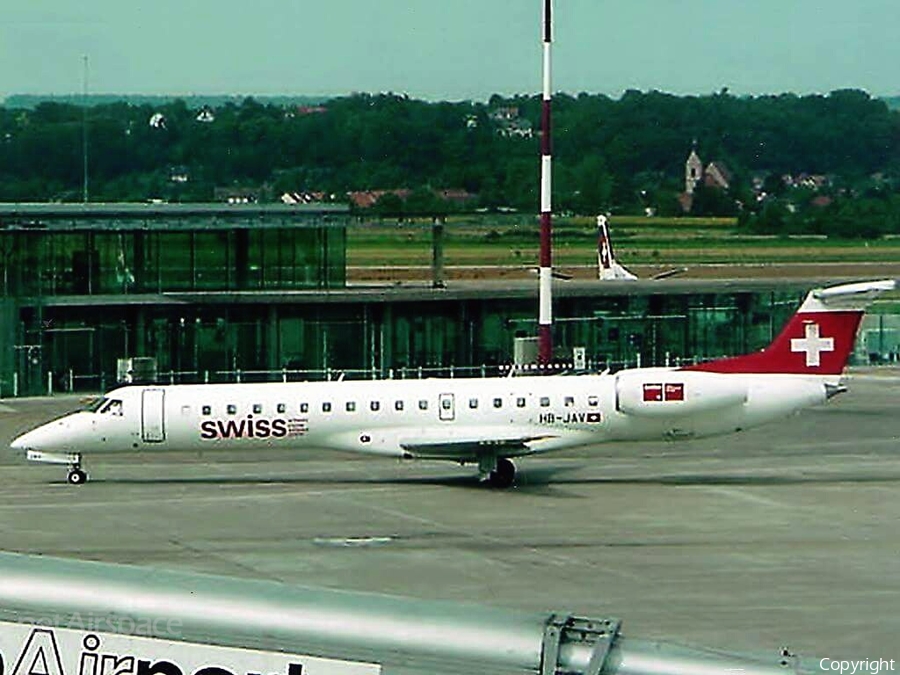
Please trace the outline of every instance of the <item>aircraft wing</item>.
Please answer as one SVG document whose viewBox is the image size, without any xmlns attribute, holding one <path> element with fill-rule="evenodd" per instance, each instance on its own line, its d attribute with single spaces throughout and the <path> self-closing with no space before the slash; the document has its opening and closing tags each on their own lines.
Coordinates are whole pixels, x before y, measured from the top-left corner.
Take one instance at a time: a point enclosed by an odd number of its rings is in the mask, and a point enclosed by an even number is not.
<svg viewBox="0 0 900 675">
<path fill-rule="evenodd" d="M 552 434 L 499 437 L 487 434 L 479 436 L 457 437 L 442 439 L 425 439 L 401 441 L 400 446 L 407 452 L 417 458 L 428 459 L 458 459 L 473 460 L 487 453 L 508 457 L 528 454 L 532 452 L 528 444 L 532 442 L 555 438 Z"/>
</svg>

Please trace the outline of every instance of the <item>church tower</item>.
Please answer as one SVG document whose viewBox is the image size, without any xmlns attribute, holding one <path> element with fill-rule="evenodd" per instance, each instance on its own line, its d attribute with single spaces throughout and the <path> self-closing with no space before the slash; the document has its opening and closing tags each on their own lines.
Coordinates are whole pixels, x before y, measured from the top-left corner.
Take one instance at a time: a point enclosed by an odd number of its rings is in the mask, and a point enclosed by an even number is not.
<svg viewBox="0 0 900 675">
<path fill-rule="evenodd" d="M 685 164 L 685 194 L 692 195 L 697 184 L 701 179 L 703 175 L 703 164 L 696 151 L 696 141 L 694 141 L 691 152 Z"/>
</svg>

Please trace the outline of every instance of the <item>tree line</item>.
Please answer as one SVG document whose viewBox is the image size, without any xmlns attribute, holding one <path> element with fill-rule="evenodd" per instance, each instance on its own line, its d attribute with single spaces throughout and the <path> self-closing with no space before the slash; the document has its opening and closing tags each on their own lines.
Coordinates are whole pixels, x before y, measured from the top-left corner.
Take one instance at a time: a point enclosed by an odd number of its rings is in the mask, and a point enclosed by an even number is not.
<svg viewBox="0 0 900 675">
<path fill-rule="evenodd" d="M 275 197 L 283 192 L 321 192 L 341 198 L 347 191 L 404 188 L 416 194 L 416 210 L 451 208 L 422 197 L 435 189 L 463 189 L 478 197 L 465 208 L 538 210 L 539 96 L 493 97 L 485 102 L 427 102 L 393 94 L 354 94 L 311 106 L 250 99 L 199 109 L 179 100 L 162 103 L 105 102 L 85 108 L 72 102 L 46 101 L 27 109 L 0 106 L 0 201 L 81 201 L 84 132 L 86 128 L 90 198 L 97 201 L 211 201 L 216 187 L 265 185 Z M 563 211 L 680 214 L 679 193 L 684 190 L 684 162 L 694 145 L 704 161 L 719 160 L 731 170 L 732 184 L 727 192 L 700 189 L 694 200 L 694 214 L 739 215 L 747 228 L 768 232 L 823 230 L 823 215 L 832 212 L 849 222 L 866 214 L 889 214 L 873 231 L 894 231 L 897 209 L 894 186 L 900 155 L 900 114 L 861 90 L 839 90 L 826 95 L 735 96 L 725 90 L 706 96 L 679 96 L 658 92 L 629 91 L 617 99 L 601 95 L 557 95 L 553 101 L 554 206 Z M 828 175 L 828 185 L 811 194 L 784 187 L 781 175 Z"/>
</svg>

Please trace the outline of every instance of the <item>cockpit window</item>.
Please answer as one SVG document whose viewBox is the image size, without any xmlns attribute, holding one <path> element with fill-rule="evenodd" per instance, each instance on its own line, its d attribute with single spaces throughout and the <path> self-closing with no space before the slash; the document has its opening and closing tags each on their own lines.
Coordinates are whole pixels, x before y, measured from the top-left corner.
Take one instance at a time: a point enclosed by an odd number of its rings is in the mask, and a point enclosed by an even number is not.
<svg viewBox="0 0 900 675">
<path fill-rule="evenodd" d="M 89 402 L 86 407 L 86 411 L 96 413 L 107 403 L 108 403 L 109 399 L 105 397 L 100 397 L 102 398 L 95 399 Z"/>
<path fill-rule="evenodd" d="M 108 414 L 116 416 L 122 416 L 123 412 L 122 400 L 118 399 L 103 399 L 106 400 L 106 404 L 99 409 L 99 414 Z"/>
</svg>

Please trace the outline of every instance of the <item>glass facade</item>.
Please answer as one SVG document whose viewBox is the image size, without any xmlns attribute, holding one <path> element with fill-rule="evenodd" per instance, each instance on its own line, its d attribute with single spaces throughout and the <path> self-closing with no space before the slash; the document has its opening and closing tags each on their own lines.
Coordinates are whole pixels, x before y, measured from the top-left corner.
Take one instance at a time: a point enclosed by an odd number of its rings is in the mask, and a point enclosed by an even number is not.
<svg viewBox="0 0 900 675">
<path fill-rule="evenodd" d="M 69 231 L 39 229 L 0 230 L 0 293 L 3 297 L 118 294 L 202 291 L 286 289 L 338 287 L 344 285 L 346 237 L 345 227 L 331 225 L 316 227 L 150 230 Z"/>
<path fill-rule="evenodd" d="M 405 377 L 491 374 L 513 362 L 513 339 L 535 334 L 535 299 L 518 293 L 490 292 L 479 298 L 452 299 L 437 293 L 432 300 L 409 300 L 410 291 L 397 288 L 386 293 L 388 300 L 361 299 L 350 289 L 329 291 L 327 299 L 316 293 L 247 297 L 239 305 L 225 297 L 180 295 L 178 304 L 132 303 L 106 298 L 103 306 L 64 298 L 19 308 L 15 341 L 19 347 L 10 366 L 16 374 L 18 393 L 41 393 L 51 380 L 54 390 L 98 391 L 115 385 L 118 358 L 153 356 L 162 382 L 207 382 L 318 379 L 344 372 L 350 377 Z M 571 361 L 572 347 L 585 347 L 588 367 L 598 369 L 642 365 L 675 365 L 703 358 L 753 351 L 766 345 L 798 306 L 804 291 L 795 289 L 784 291 L 614 296 L 584 294 L 560 299 L 556 306 L 555 343 L 560 362 Z M 9 396 L 10 379 L 7 373 L 0 385 Z"/>
</svg>

